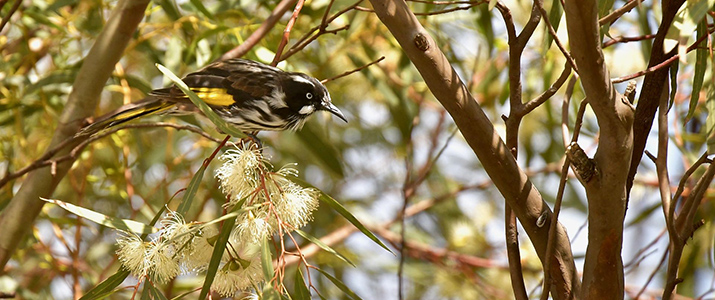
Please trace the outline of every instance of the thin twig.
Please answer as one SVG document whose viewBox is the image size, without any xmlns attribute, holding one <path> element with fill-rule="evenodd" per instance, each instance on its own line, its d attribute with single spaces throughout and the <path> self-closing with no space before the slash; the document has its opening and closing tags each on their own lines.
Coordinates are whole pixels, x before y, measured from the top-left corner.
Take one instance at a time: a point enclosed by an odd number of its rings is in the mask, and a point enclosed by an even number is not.
<svg viewBox="0 0 715 300">
<path fill-rule="evenodd" d="M 565 57 L 575 72 L 575 73 L 579 73 L 578 68 L 573 58 L 570 54 L 565 48 L 559 39 L 555 30 L 548 18 L 548 13 L 543 6 L 543 0 L 537 0 L 535 2 L 541 13 L 542 17 L 545 22 L 550 35 L 552 36 L 554 42 Z"/>
<path fill-rule="evenodd" d="M 0 24 L 0 31 L 1 33 L 4 27 L 9 21 L 13 14 L 17 11 L 20 6 L 22 2 L 22 0 L 16 0 L 12 7 L 11 7 L 9 13 L 8 11 L 7 15 L 2 18 L 2 22 Z M 5 3 L 3 1 L 3 7 Z"/>
<path fill-rule="evenodd" d="M 550 220 L 549 234 L 548 236 L 546 252 L 544 256 L 546 258 L 544 264 L 544 276 L 541 300 L 546 300 L 548 298 L 551 282 L 550 270 L 551 266 L 551 258 L 553 250 L 557 225 L 558 225 L 558 218 L 560 211 L 568 175 L 570 163 L 570 159 L 567 155 L 564 159 L 564 163 L 561 172 L 561 177 L 554 206 L 554 210 Z M 584 99 L 580 104 L 573 130 L 572 142 L 576 142 L 580 134 L 580 130 L 586 106 L 588 102 Z M 569 122 L 562 120 L 563 124 Z"/>
<path fill-rule="evenodd" d="M 270 32 L 275 26 L 283 15 L 287 12 L 291 5 L 298 0 L 282 0 L 274 9 L 271 14 L 243 43 L 223 54 L 218 60 L 224 60 L 234 58 L 242 57 Z"/>
<path fill-rule="evenodd" d="M 436 15 L 445 14 L 461 10 L 467 10 L 472 8 L 472 7 L 487 3 L 486 1 L 478 1 L 475 3 L 469 3 L 468 5 L 464 6 L 459 6 L 435 11 L 418 13 L 418 12 L 413 13 L 417 16 L 431 16 Z"/>
<path fill-rule="evenodd" d="M 378 63 L 385 59 L 385 56 L 383 56 L 378 59 L 367 64 L 357 68 L 350 71 L 345 72 L 336 76 L 326 79 L 322 80 L 321 83 L 325 84 L 325 83 L 341 78 L 362 70 L 365 69 L 370 66 Z"/>
<path fill-rule="evenodd" d="M 281 56 L 285 47 L 287 44 L 290 37 L 290 33 L 295 22 L 299 15 L 305 1 L 306 0 L 298 0 L 294 9 L 292 16 L 283 32 L 283 36 L 275 54 L 274 59 L 271 64 L 272 66 L 276 66 L 281 59 Z"/>
<path fill-rule="evenodd" d="M 566 63 L 562 72 L 557 80 L 546 90 L 540 95 L 524 104 L 523 109 L 523 114 L 527 114 L 544 103 L 554 95 L 561 87 L 566 81 L 569 77 L 571 73 L 571 65 L 568 63 Z"/>
<path fill-rule="evenodd" d="M 668 143 L 669 139 L 668 134 L 668 122 L 667 118 L 669 97 L 668 96 L 668 89 L 663 89 L 658 110 L 658 155 L 655 161 L 663 212 L 669 235 L 672 237 L 678 238 L 678 234 L 674 227 L 675 223 L 672 217 L 669 213 L 671 204 L 671 196 L 670 183 L 667 166 L 668 152 Z"/>
<path fill-rule="evenodd" d="M 348 29 L 349 25 L 343 26 L 337 29 L 327 30 L 328 25 L 335 19 L 351 10 L 356 9 L 363 0 L 359 0 L 351 5 L 341 10 L 328 18 L 324 17 L 329 13 L 329 9 L 325 11 L 323 20 L 320 24 L 315 26 L 309 30 L 301 37 L 298 40 L 280 59 L 284 60 L 298 52 L 314 41 L 320 36 L 327 33 L 332 33 L 334 34 L 342 30 Z"/>
<path fill-rule="evenodd" d="M 608 47 L 617 43 L 624 43 L 636 41 L 640 41 L 648 39 L 653 39 L 657 35 L 653 34 L 647 34 L 649 35 L 645 35 L 634 37 L 624 37 L 622 36 L 616 37 L 606 42 L 602 45 L 602 49 Z"/>
<path fill-rule="evenodd" d="M 47 152 L 41 157 L 29 165 L 15 172 L 8 172 L 0 181 L 0 188 L 12 180 L 20 177 L 33 170 L 58 163 L 76 157 L 78 149 L 92 142 L 112 134 L 120 130 L 132 128 L 141 128 L 170 127 L 179 130 L 186 130 L 191 131 L 217 143 L 222 141 L 209 135 L 198 128 L 192 126 L 169 123 L 157 122 L 159 123 L 145 123 L 129 124 L 113 128 L 90 137 L 83 141 L 73 148 L 70 154 L 55 159 L 51 158 L 58 152 L 69 145 L 73 142 L 77 141 L 78 137 L 66 140 Z"/>
<path fill-rule="evenodd" d="M 599 25 L 604 25 L 608 23 L 612 24 L 613 22 L 619 18 L 624 14 L 628 12 L 637 6 L 641 3 L 642 3 L 642 0 L 630 0 L 630 1 L 620 8 L 615 10 L 608 15 L 603 17 L 604 18 L 599 19 Z"/>
<path fill-rule="evenodd" d="M 627 81 L 656 71 L 660 69 L 668 66 L 679 59 L 680 55 L 676 53 L 673 56 L 658 64 L 641 71 L 628 75 L 612 79 L 611 82 L 614 83 L 618 83 Z M 700 37 L 692 44 L 687 48 L 686 53 L 696 49 L 699 44 L 704 40 L 709 37 L 709 35 L 715 32 L 715 27 L 707 31 L 709 32 Z"/>
<path fill-rule="evenodd" d="M 663 254 L 659 263 L 658 264 L 651 273 L 648 278 L 646 282 L 647 283 L 644 283 L 642 287 L 633 299 L 639 299 L 639 298 L 645 291 L 647 287 L 654 278 L 657 273 L 661 270 L 661 267 L 668 256 L 668 249 L 666 249 L 666 250 Z"/>
</svg>

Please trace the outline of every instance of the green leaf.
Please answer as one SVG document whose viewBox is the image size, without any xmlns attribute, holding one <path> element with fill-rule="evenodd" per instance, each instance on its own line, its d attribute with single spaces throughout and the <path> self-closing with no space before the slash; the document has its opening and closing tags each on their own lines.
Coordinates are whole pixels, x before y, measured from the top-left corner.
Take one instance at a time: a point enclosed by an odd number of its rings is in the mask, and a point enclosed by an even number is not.
<svg viewBox="0 0 715 300">
<path fill-rule="evenodd" d="M 128 270 L 122 270 L 124 269 L 118 271 L 114 274 L 106 279 L 101 283 L 90 290 L 79 299 L 81 300 L 85 300 L 104 299 L 115 292 L 115 288 L 119 286 L 126 278 L 130 273 Z"/>
<path fill-rule="evenodd" d="M 81 207 L 62 201 L 43 198 L 40 198 L 41 200 L 58 205 L 60 207 L 76 215 L 92 221 L 98 224 L 108 227 L 126 231 L 134 232 L 140 234 L 147 234 L 156 232 L 156 228 L 147 225 L 136 221 L 118 218 L 105 215 L 92 210 Z"/>
<path fill-rule="evenodd" d="M 269 243 L 269 239 L 272 237 L 267 237 L 263 239 L 261 246 L 261 258 L 262 268 L 264 275 L 265 281 L 270 281 L 274 275 L 274 271 L 272 261 L 272 254 Z"/>
<path fill-rule="evenodd" d="M 327 278 L 342 291 L 348 296 L 353 299 L 362 299 L 348 287 L 340 280 L 334 277 L 321 269 L 316 268 L 317 270 Z"/>
<path fill-rule="evenodd" d="M 72 84 L 75 79 L 77 74 L 77 70 L 73 69 L 71 70 L 63 70 L 54 72 L 42 78 L 35 83 L 31 84 L 27 87 L 26 94 L 30 94 L 48 85 L 55 84 Z"/>
<path fill-rule="evenodd" d="M 325 203 L 340 214 L 352 224 L 366 236 L 372 240 L 377 244 L 394 255 L 395 253 L 393 252 L 380 240 L 358 220 L 343 206 L 336 200 L 328 195 L 321 191 L 320 190 L 321 194 L 319 200 Z M 310 184 L 299 178 L 291 178 L 291 180 L 298 184 L 302 186 L 307 187 L 316 188 Z"/>
<path fill-rule="evenodd" d="M 671 51 L 675 46 L 679 46 L 679 54 L 681 55 L 681 59 L 684 59 L 685 50 L 688 41 L 691 37 L 693 32 L 709 10 L 715 5 L 715 0 L 688 0 L 679 9 L 670 27 L 667 32 L 664 43 L 664 52 L 666 53 Z"/>
<path fill-rule="evenodd" d="M 146 283 L 145 281 L 145 287 L 148 287 L 150 295 L 151 295 L 153 299 L 158 300 L 168 300 L 163 294 L 163 293 L 155 287 L 152 283 L 147 281 Z"/>
<path fill-rule="evenodd" d="M 642 211 L 625 226 L 627 227 L 638 224 L 642 222 L 654 213 L 657 209 L 661 207 L 663 205 L 659 202 L 657 202 Z"/>
<path fill-rule="evenodd" d="M 165 14 L 173 21 L 174 21 L 178 20 L 181 16 L 181 15 L 178 9 L 175 5 L 175 1 L 165 0 L 157 0 L 156 3 L 158 3 L 162 8 Z"/>
<path fill-rule="evenodd" d="M 669 101 L 668 108 L 668 112 L 674 103 L 675 97 L 677 94 L 677 90 L 678 84 L 677 75 L 679 70 L 679 66 L 680 62 L 676 60 L 670 67 L 669 74 L 670 72 L 670 86 L 671 84 Z"/>
<path fill-rule="evenodd" d="M 147 282 L 144 283 L 146 284 L 144 284 L 140 298 L 141 299 L 151 299 L 150 294 L 151 294 L 150 287 L 151 284 Z"/>
<path fill-rule="evenodd" d="M 615 0 L 600 0 L 598 1 L 599 13 L 599 19 L 608 15 L 611 10 L 612 9 L 615 2 Z M 558 1 L 553 1 L 556 2 Z"/>
<path fill-rule="evenodd" d="M 176 211 L 181 215 L 186 215 L 191 206 L 199 187 L 208 164 L 202 163 L 201 167 L 197 171 L 192 178 L 188 186 L 187 187 L 181 202 Z"/>
<path fill-rule="evenodd" d="M 299 229 L 294 229 L 294 231 L 303 237 L 324 250 L 332 254 L 354 267 L 356 267 L 356 265 L 349 260 L 349 259 L 338 252 L 332 248 L 315 237 Z"/>
<path fill-rule="evenodd" d="M 232 136 L 242 138 L 247 135 L 228 124 L 222 119 L 203 101 L 193 92 L 188 87 L 185 83 L 165 67 L 160 64 L 156 64 L 157 68 L 175 84 L 180 89 L 186 94 L 189 98 L 201 111 L 206 117 L 210 120 L 223 132 Z"/>
<path fill-rule="evenodd" d="M 203 14 L 209 19 L 214 19 L 214 18 L 213 14 L 206 9 L 201 0 L 190 0 L 190 2 L 197 10 Z"/>
<path fill-rule="evenodd" d="M 204 282 L 198 299 L 205 299 L 209 292 L 213 281 L 220 265 L 221 259 L 235 222 L 236 218 L 230 218 L 223 223 L 211 257 Z M 238 207 L 243 204 L 243 201 L 236 206 Z"/>
<path fill-rule="evenodd" d="M 328 205 L 334 210 L 340 214 L 352 224 L 366 236 L 372 240 L 377 244 L 394 255 L 394 253 L 379 239 L 358 220 L 343 206 L 336 200 L 330 196 L 326 194 L 321 191 L 321 195 L 319 198 L 320 200 Z"/>
<path fill-rule="evenodd" d="M 706 103 L 706 107 L 709 113 L 706 119 L 706 136 L 707 152 L 711 154 L 715 153 L 715 90 L 710 89 Z"/>
<path fill-rule="evenodd" d="M 548 15 L 549 20 L 552 24 L 552 26 L 557 33 L 563 13 L 563 9 L 558 1 L 552 1 L 552 5 Z M 546 39 L 544 53 L 550 48 L 553 41 L 553 36 L 547 31 L 549 30 L 545 28 L 546 33 L 544 34 Z"/>
<path fill-rule="evenodd" d="M 342 167 L 341 160 L 339 159 L 340 154 L 331 143 L 325 140 L 325 137 L 318 134 L 313 130 L 314 126 L 305 126 L 305 127 L 296 133 L 303 143 L 309 150 L 308 152 L 316 154 L 315 156 L 322 164 L 339 177 L 344 177 L 344 171 Z"/>
<path fill-rule="evenodd" d="M 311 295 L 310 291 L 307 286 L 304 278 L 301 271 L 300 267 L 298 267 L 295 273 L 293 298 L 296 300 L 311 300 Z"/>
<path fill-rule="evenodd" d="M 279 294 L 271 284 L 266 284 L 263 288 L 262 294 L 261 297 L 262 300 L 280 300 L 281 298 Z"/>
<path fill-rule="evenodd" d="M 686 116 L 685 123 L 687 123 L 693 116 L 700 98 L 700 92 L 703 84 L 705 72 L 707 68 L 708 50 L 704 47 L 700 47 L 705 45 L 706 41 L 702 41 L 696 50 L 696 59 L 692 89 L 688 112 Z M 707 32 L 704 24 L 701 21 L 697 28 L 698 37 Z"/>
</svg>

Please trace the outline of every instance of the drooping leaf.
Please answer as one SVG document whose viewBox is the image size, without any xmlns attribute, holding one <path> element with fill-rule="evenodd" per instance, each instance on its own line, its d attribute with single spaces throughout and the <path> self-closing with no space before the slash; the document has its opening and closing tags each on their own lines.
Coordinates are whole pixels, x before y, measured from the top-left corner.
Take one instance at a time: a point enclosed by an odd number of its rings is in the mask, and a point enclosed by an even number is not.
<svg viewBox="0 0 715 300">
<path fill-rule="evenodd" d="M 558 0 L 553 0 L 551 7 L 548 17 L 551 24 L 555 31 L 557 33 L 563 13 L 563 8 Z M 548 50 L 553 42 L 553 36 L 548 33 L 548 29 L 545 28 L 546 32 L 545 36 L 546 40 L 545 45 L 545 51 Z"/>
<path fill-rule="evenodd" d="M 313 236 L 299 229 L 294 229 L 296 233 L 297 233 L 314 244 L 318 246 L 322 249 L 334 255 L 340 259 L 353 266 L 353 268 L 357 266 L 349 260 L 349 259 L 332 248 L 320 240 Z"/>
<path fill-rule="evenodd" d="M 58 200 L 40 198 L 44 201 L 55 204 L 64 209 L 76 215 L 92 221 L 98 224 L 108 227 L 140 234 L 147 234 L 156 232 L 156 228 L 147 225 L 136 221 L 108 216 L 104 214 L 88 209 L 65 202 Z"/>
<path fill-rule="evenodd" d="M 214 19 L 214 17 L 212 13 L 208 11 L 204 5 L 203 5 L 202 1 L 198 0 L 190 0 L 190 3 L 200 12 L 209 19 Z"/>
<path fill-rule="evenodd" d="M 118 290 L 114 289 L 119 286 L 126 278 L 130 273 L 128 270 L 121 269 L 114 274 L 106 279 L 101 283 L 90 290 L 79 299 L 82 300 L 87 300 L 104 299 Z"/>
<path fill-rule="evenodd" d="M 670 72 L 670 94 L 668 108 L 668 112 L 674 103 L 675 97 L 677 94 L 678 80 L 677 76 L 678 74 L 680 61 L 675 61 L 670 67 L 669 74 Z"/>
<path fill-rule="evenodd" d="M 192 204 L 195 196 L 197 192 L 207 167 L 206 163 L 202 163 L 201 167 L 197 171 L 192 178 L 184 193 L 184 195 L 180 204 L 177 209 L 177 212 L 181 215 L 186 215 Z"/>
<path fill-rule="evenodd" d="M 324 135 L 320 135 L 313 130 L 314 126 L 306 126 L 296 133 L 300 138 L 304 145 L 308 148 L 310 153 L 314 153 L 318 161 L 339 177 L 344 177 L 344 171 L 340 159 L 339 160 L 340 154 L 335 147 L 326 140 Z"/>
<path fill-rule="evenodd" d="M 272 261 L 272 253 L 270 248 L 269 241 L 272 237 L 267 237 L 263 239 L 261 246 L 261 262 L 265 280 L 270 281 L 274 274 L 274 271 Z"/>
<path fill-rule="evenodd" d="M 706 138 L 707 150 L 709 154 L 715 153 L 715 90 L 710 89 L 706 102 L 706 107 L 709 113 L 706 119 Z"/>
<path fill-rule="evenodd" d="M 153 299 L 156 300 L 168 300 L 159 289 L 150 282 L 145 282 L 145 287 L 147 287 L 148 285 L 149 292 Z"/>
<path fill-rule="evenodd" d="M 678 46 L 679 48 L 678 52 L 681 56 L 681 60 L 685 60 L 685 50 L 687 47 L 688 42 L 696 28 L 706 14 L 715 4 L 715 0 L 688 0 L 679 9 L 669 29 L 668 30 L 663 44 L 665 53 L 670 52 L 674 47 Z"/>
<path fill-rule="evenodd" d="M 231 218 L 224 221 L 217 240 L 214 246 L 213 252 L 206 272 L 206 276 L 198 299 L 206 299 L 221 262 L 221 259 L 232 230 L 235 224 L 236 218 Z M 239 207 L 243 204 L 243 200 L 236 206 Z"/>
<path fill-rule="evenodd" d="M 704 46 L 707 41 L 702 41 L 696 50 L 696 58 L 693 82 L 692 87 L 692 91 L 689 106 L 688 113 L 685 120 L 686 123 L 692 118 L 700 98 L 700 91 L 703 84 L 705 72 L 707 68 L 708 50 Z M 698 37 L 708 31 L 702 21 L 697 28 Z"/>
<path fill-rule="evenodd" d="M 306 283 L 301 271 L 300 267 L 295 271 L 294 287 L 294 291 L 292 297 L 296 300 L 311 300 L 311 295 L 310 291 L 306 285 Z"/>
<path fill-rule="evenodd" d="M 361 299 L 361 298 L 346 285 L 340 280 L 334 277 L 328 273 L 318 268 L 317 270 L 327 278 L 342 291 L 348 296 L 352 299 L 356 300 Z"/>
<path fill-rule="evenodd" d="M 393 254 L 394 254 L 387 246 L 368 229 L 343 206 L 338 201 L 326 194 L 321 191 L 321 196 L 320 194 L 319 200 L 327 204 L 334 210 L 340 214 L 352 224 L 366 236 L 374 242 L 386 250 Z M 316 188 L 308 183 L 298 178 L 291 178 L 291 180 L 305 187 L 309 187 Z"/>
</svg>

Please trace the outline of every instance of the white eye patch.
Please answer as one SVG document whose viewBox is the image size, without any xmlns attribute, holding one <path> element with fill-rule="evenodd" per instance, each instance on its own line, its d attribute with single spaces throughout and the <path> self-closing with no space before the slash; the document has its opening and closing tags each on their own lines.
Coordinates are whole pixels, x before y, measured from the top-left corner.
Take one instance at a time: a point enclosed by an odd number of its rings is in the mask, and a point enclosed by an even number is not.
<svg viewBox="0 0 715 300">
<path fill-rule="evenodd" d="M 315 85 L 309 80 L 299 75 L 291 75 L 291 77 L 294 81 L 309 84 L 314 87 Z"/>
<path fill-rule="evenodd" d="M 312 105 L 305 105 L 307 106 L 303 106 L 298 112 L 299 114 L 304 115 L 308 115 L 314 112 L 315 111 L 315 107 Z"/>
</svg>

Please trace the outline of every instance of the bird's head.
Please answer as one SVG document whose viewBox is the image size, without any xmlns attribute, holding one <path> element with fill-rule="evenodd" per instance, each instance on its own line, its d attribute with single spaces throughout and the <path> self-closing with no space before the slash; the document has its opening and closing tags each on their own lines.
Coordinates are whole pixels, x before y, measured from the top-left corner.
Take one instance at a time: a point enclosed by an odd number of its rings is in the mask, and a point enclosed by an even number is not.
<svg viewBox="0 0 715 300">
<path fill-rule="evenodd" d="M 284 92 L 286 93 L 287 105 L 296 113 L 302 116 L 306 117 L 319 110 L 328 111 L 347 123 L 347 120 L 340 110 L 332 103 L 330 95 L 328 91 L 322 83 L 316 79 L 305 74 L 299 73 L 289 73 L 287 80 L 283 80 L 284 88 Z"/>
</svg>

